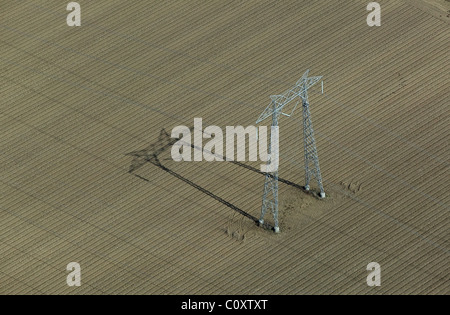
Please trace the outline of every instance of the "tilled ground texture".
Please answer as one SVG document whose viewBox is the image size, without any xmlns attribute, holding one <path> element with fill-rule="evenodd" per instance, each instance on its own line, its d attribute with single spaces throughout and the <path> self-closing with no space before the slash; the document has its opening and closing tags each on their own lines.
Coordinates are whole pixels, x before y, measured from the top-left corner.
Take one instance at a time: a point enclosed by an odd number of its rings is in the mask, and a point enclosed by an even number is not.
<svg viewBox="0 0 450 315">
<path fill-rule="evenodd" d="M 430 1 L 382 0 L 382 27 L 367 27 L 367 1 L 283 1 L 159 1 L 79 0 L 82 10 L 82 27 L 67 27 L 66 3 L 54 0 L 4 1 L 0 17 L 0 294 L 118 294 L 433 294 L 449 292 L 449 166 L 450 2 L 442 0 Z M 170 132 L 178 125 L 193 126 L 195 116 L 203 119 L 204 126 L 251 126 L 270 101 L 269 96 L 282 93 L 297 81 L 307 68 L 314 75 L 325 75 L 325 95 L 315 86 L 310 92 L 311 109 L 327 199 L 320 200 L 304 192 L 303 147 L 300 111 L 280 121 L 280 225 L 281 235 L 257 227 L 254 221 L 259 215 L 265 175 L 258 172 L 260 162 L 175 162 L 171 159 Z M 82 286 L 75 288 L 66 286 L 66 265 L 77 261 L 82 267 Z M 382 287 L 372 288 L 366 284 L 368 263 L 377 261 L 382 267 Z"/>
</svg>

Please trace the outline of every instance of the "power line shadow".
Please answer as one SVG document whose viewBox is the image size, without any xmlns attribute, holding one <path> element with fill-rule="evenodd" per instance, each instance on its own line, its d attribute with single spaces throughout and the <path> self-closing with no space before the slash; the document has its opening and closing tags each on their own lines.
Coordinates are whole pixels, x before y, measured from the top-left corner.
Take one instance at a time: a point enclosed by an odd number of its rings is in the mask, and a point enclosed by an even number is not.
<svg viewBox="0 0 450 315">
<path fill-rule="evenodd" d="M 285 184 L 301 190 L 305 193 L 314 197 L 319 198 L 318 194 L 310 190 L 306 190 L 304 186 L 299 185 L 293 182 L 279 177 L 278 181 L 283 183 Z M 240 167 L 242 167 L 259 174 L 266 176 L 268 174 L 266 173 L 261 171 L 251 166 L 241 163 L 243 162 L 233 161 L 228 161 Z M 269 176 L 273 176 L 270 173 Z"/>
<path fill-rule="evenodd" d="M 199 150 L 206 151 L 206 153 L 219 157 L 221 160 L 234 164 L 238 166 L 259 174 L 262 175 L 266 176 L 268 175 L 272 177 L 272 175 L 264 172 L 262 172 L 258 169 L 238 161 L 230 160 L 225 157 L 207 150 L 205 150 L 202 148 L 197 147 L 192 144 L 191 143 L 191 147 L 195 150 Z M 283 178 L 278 177 L 278 181 L 283 183 L 287 185 L 298 189 L 303 191 L 304 193 L 312 196 L 316 198 L 316 199 L 320 199 L 318 193 L 313 191 L 314 190 L 306 190 L 304 186 L 299 185 L 293 182 Z"/>
<path fill-rule="evenodd" d="M 201 192 L 216 200 L 225 205 L 231 209 L 253 221 L 254 223 L 259 225 L 259 219 L 239 208 L 231 203 L 216 195 L 210 191 L 195 183 L 163 165 L 159 162 L 152 159 L 148 161 L 150 163 L 171 175 L 195 188 Z M 129 172 L 136 177 L 147 182 L 151 182 L 148 179 L 132 172 Z M 265 222 L 263 226 L 264 229 L 273 230 L 274 228 L 273 226 Z"/>
<path fill-rule="evenodd" d="M 179 174 L 162 164 L 159 158 L 159 155 L 172 146 L 180 139 L 172 138 L 163 127 L 156 142 L 150 145 L 146 149 L 131 152 L 126 154 L 128 156 L 134 156 L 129 169 L 129 173 L 142 180 L 150 183 L 150 180 L 135 173 L 136 170 L 149 163 L 155 166 L 195 188 L 205 194 L 227 206 L 227 207 L 250 219 L 257 224 L 259 224 L 259 220 L 255 217 L 206 189 Z M 215 155 L 228 162 L 256 173 L 266 176 L 267 174 L 253 167 L 238 161 L 227 160 L 224 156 L 220 156 L 209 151 L 208 153 Z M 278 178 L 278 181 L 301 190 L 306 193 L 315 197 L 318 198 L 317 194 L 311 191 L 305 190 L 305 187 L 290 181 L 282 178 Z M 267 223 L 264 223 L 263 228 L 273 230 L 273 226 Z M 195 147 L 192 143 L 191 146 L 194 150 L 203 150 L 203 148 Z M 191 127 L 191 133 L 195 127 Z"/>
<path fill-rule="evenodd" d="M 132 156 L 139 158 L 134 160 L 130 167 L 130 172 L 134 171 L 142 166 L 147 162 L 151 160 L 154 161 L 159 161 L 158 156 L 160 154 L 175 144 L 179 139 L 171 138 L 169 134 L 163 128 L 160 132 L 157 142 L 142 150 L 136 151 L 126 154 Z M 267 173 L 262 172 L 258 169 L 238 161 L 234 161 L 228 160 L 227 161 L 225 157 L 209 151 L 207 153 L 217 156 L 223 160 L 256 173 L 266 176 Z M 304 186 L 295 183 L 286 179 L 279 177 L 278 181 L 301 190 L 305 193 L 313 196 L 318 198 L 317 194 L 312 191 L 307 191 Z M 203 150 L 205 149 L 197 147 L 191 143 L 191 147 L 195 150 Z M 193 132 L 194 126 L 189 129 Z"/>
<path fill-rule="evenodd" d="M 255 217 L 215 194 L 163 165 L 159 159 L 159 155 L 178 141 L 180 139 L 174 139 L 163 129 L 162 129 L 157 141 L 146 148 L 145 149 L 131 152 L 125 155 L 134 157 L 129 169 L 129 173 L 146 182 L 150 182 L 150 180 L 134 172 L 146 164 L 149 163 L 157 167 L 178 179 L 188 184 L 203 193 L 225 205 L 231 209 L 248 218 L 254 222 L 254 223 L 259 225 L 259 219 Z M 269 230 L 274 230 L 273 226 L 265 222 L 262 227 Z"/>
</svg>

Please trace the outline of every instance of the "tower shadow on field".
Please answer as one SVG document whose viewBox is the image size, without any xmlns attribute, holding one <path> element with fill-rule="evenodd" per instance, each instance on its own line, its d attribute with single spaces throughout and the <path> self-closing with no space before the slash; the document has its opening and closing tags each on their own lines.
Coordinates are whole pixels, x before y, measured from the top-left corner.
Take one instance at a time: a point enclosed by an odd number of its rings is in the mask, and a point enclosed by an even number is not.
<svg viewBox="0 0 450 315">
<path fill-rule="evenodd" d="M 129 173 L 143 181 L 148 182 L 152 181 L 134 172 L 148 163 L 160 169 L 195 188 L 203 193 L 227 206 L 231 209 L 248 218 L 256 224 L 259 224 L 259 219 L 239 208 L 231 203 L 216 195 L 210 191 L 177 173 L 161 163 L 159 156 L 162 153 L 166 150 L 171 148 L 179 139 L 171 138 L 164 128 L 160 132 L 157 141 L 144 149 L 131 152 L 125 155 L 134 157 L 129 167 Z M 255 168 L 238 161 L 232 161 L 228 160 L 227 162 L 231 163 L 264 176 L 267 174 Z M 309 194 L 314 195 L 313 193 L 305 190 L 303 186 L 297 184 L 282 178 L 277 179 L 283 183 L 301 190 Z M 263 228 L 273 230 L 273 226 L 267 223 L 264 223 Z M 203 148 L 199 148 L 191 144 L 191 147 L 195 150 L 203 150 Z M 192 133 L 194 128 L 190 127 Z M 221 158 L 225 160 L 225 156 Z"/>
</svg>

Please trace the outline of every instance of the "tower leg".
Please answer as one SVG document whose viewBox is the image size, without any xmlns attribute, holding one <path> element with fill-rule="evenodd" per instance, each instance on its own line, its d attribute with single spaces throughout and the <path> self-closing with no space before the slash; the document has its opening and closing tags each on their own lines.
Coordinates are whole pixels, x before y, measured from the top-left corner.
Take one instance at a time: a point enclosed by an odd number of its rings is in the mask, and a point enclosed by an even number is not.
<svg viewBox="0 0 450 315">
<path fill-rule="evenodd" d="M 273 173 L 266 173 L 261 212 L 261 215 L 259 221 L 260 225 L 264 225 L 264 217 L 268 210 L 270 210 L 274 218 L 274 232 L 279 233 L 280 231 L 278 217 L 278 170 L 275 170 Z M 270 165 L 273 159 L 277 159 L 278 152 L 272 152 L 272 147 L 277 148 L 275 151 L 279 150 L 278 149 L 278 142 L 272 146 L 272 141 L 276 141 L 276 139 L 271 137 L 269 148 L 269 154 L 270 158 L 267 165 Z M 272 126 L 278 127 L 278 123 L 279 113 L 276 112 L 276 104 L 274 101 L 274 113 L 272 117 Z"/>
<path fill-rule="evenodd" d="M 269 173 L 266 175 L 264 189 L 263 199 L 261 211 L 261 215 L 259 221 L 260 225 L 264 225 L 264 217 L 269 209 L 272 214 L 274 219 L 274 229 L 276 233 L 280 232 L 279 226 L 278 213 L 278 172 L 273 173 Z"/>
<path fill-rule="evenodd" d="M 322 200 L 326 196 L 324 191 L 320 169 L 319 162 L 314 134 L 309 107 L 308 97 L 306 90 L 302 96 L 303 102 L 303 127 L 304 143 L 305 165 L 305 190 L 309 192 L 310 186 L 310 180 L 313 175 L 317 180 L 320 191 L 319 195 Z"/>
<path fill-rule="evenodd" d="M 310 176 L 309 165 L 306 152 L 305 153 L 305 190 L 308 191 L 310 190 Z"/>
</svg>

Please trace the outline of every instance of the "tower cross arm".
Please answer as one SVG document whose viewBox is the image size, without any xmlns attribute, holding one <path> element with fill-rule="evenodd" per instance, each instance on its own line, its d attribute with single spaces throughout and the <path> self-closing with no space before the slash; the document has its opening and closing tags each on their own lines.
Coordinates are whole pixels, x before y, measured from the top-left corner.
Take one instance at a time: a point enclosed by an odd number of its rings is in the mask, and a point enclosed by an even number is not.
<svg viewBox="0 0 450 315">
<path fill-rule="evenodd" d="M 321 80 L 323 76 L 306 77 L 310 70 L 308 70 L 298 82 L 292 87 L 284 93 L 280 95 L 271 96 L 272 101 L 271 102 L 259 117 L 255 124 L 257 124 L 261 122 L 269 117 L 275 113 L 281 113 L 284 107 L 287 105 L 297 97 L 303 98 L 304 95 L 307 90 Z M 275 101 L 276 106 L 274 110 L 273 103 Z"/>
</svg>

